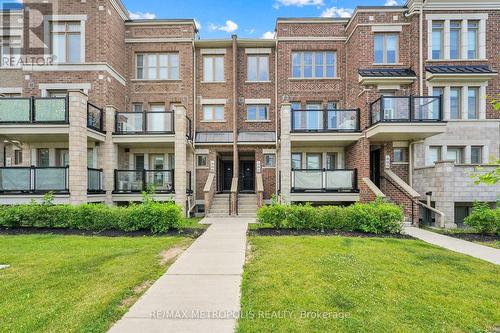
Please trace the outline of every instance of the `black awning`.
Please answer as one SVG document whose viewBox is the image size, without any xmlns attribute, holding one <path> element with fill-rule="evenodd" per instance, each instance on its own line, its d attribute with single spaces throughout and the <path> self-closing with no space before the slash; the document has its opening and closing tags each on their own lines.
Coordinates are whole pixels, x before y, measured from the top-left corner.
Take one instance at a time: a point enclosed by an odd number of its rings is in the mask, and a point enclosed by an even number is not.
<svg viewBox="0 0 500 333">
<path fill-rule="evenodd" d="M 493 70 L 487 65 L 469 65 L 451 66 L 447 66 L 442 65 L 438 66 L 426 66 L 425 68 L 427 72 L 434 74 L 493 74 L 498 72 Z"/>
<path fill-rule="evenodd" d="M 196 135 L 195 142 L 198 143 L 232 143 L 233 141 L 233 133 L 231 132 L 197 132 Z"/>
<path fill-rule="evenodd" d="M 381 68 L 379 69 L 361 69 L 358 71 L 360 76 L 365 77 L 416 77 L 416 73 L 411 69 L 407 68 Z"/>
</svg>

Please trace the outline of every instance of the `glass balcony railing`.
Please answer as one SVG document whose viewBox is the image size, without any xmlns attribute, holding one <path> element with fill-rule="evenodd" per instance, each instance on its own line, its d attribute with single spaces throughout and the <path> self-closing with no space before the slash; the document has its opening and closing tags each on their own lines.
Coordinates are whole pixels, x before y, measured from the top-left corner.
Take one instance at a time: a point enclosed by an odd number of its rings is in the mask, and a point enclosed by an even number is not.
<svg viewBox="0 0 500 333">
<path fill-rule="evenodd" d="M 357 179 L 357 170 L 355 169 L 351 170 L 341 169 L 330 170 L 324 169 L 294 169 L 292 172 L 292 192 L 358 192 Z"/>
<path fill-rule="evenodd" d="M 68 181 L 69 171 L 68 167 L 2 167 L 0 170 L 0 193 L 43 193 L 51 191 L 57 193 L 65 193 L 69 192 L 69 179 Z"/>
<path fill-rule="evenodd" d="M 350 110 L 333 109 L 329 110 L 291 110 L 292 125 L 291 128 L 292 132 L 352 132 L 359 131 L 359 110 Z"/>
<path fill-rule="evenodd" d="M 442 113 L 442 108 L 441 97 L 427 96 L 382 96 L 370 105 L 370 120 L 372 125 L 382 122 L 435 122 L 443 120 Z"/>
<path fill-rule="evenodd" d="M 0 123 L 64 123 L 69 123 L 67 97 L 51 97 L 47 98 L 35 97 L 30 98 L 0 98 Z"/>
<path fill-rule="evenodd" d="M 103 192 L 102 181 L 102 177 L 103 171 L 102 169 L 88 168 L 88 192 L 91 193 L 98 193 Z"/>
<path fill-rule="evenodd" d="M 174 134 L 174 112 L 170 111 L 166 111 L 164 112 L 120 112 L 116 113 L 115 124 L 115 132 L 118 134 Z"/>
<path fill-rule="evenodd" d="M 174 170 L 115 170 L 115 192 L 120 193 L 140 192 L 145 191 L 152 186 L 157 193 L 174 193 Z"/>
<path fill-rule="evenodd" d="M 103 125 L 104 119 L 104 113 L 102 109 L 88 102 L 87 107 L 87 127 L 96 131 L 103 132 L 104 124 Z"/>
</svg>

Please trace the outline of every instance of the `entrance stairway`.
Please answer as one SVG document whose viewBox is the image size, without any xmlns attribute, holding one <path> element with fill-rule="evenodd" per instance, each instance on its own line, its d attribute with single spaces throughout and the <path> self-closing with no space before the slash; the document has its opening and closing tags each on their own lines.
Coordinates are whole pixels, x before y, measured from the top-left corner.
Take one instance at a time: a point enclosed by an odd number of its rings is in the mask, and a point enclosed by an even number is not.
<svg viewBox="0 0 500 333">
<path fill-rule="evenodd" d="M 258 200 L 256 194 L 238 194 L 238 216 L 245 217 L 255 217 L 258 207 Z M 229 193 L 221 193 L 219 194 L 215 194 L 213 198 L 212 204 L 206 217 L 229 217 Z"/>
</svg>

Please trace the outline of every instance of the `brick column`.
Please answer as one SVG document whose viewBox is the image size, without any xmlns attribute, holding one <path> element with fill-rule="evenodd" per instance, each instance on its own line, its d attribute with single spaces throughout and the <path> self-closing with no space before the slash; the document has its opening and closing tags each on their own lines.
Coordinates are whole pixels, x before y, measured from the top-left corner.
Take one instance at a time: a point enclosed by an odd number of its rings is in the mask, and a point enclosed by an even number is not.
<svg viewBox="0 0 500 333">
<path fill-rule="evenodd" d="M 101 150 L 102 151 L 100 164 L 103 171 L 103 189 L 106 193 L 106 204 L 111 205 L 113 204 L 112 196 L 112 192 L 114 189 L 114 170 L 118 168 L 118 149 L 117 144 L 113 143 L 112 135 L 115 130 L 115 116 L 117 109 L 111 105 L 105 106 L 105 124 L 106 138 Z"/>
<path fill-rule="evenodd" d="M 187 155 L 186 150 L 188 150 L 186 136 L 186 106 L 179 104 L 174 106 L 175 118 L 175 163 L 174 178 L 175 200 L 176 204 L 181 205 L 185 210 L 187 196 L 186 193 L 186 180 L 187 182 L 186 171 Z"/>
<path fill-rule="evenodd" d="M 87 194 L 88 186 L 87 179 L 88 175 L 87 164 L 87 108 L 88 96 L 77 89 L 76 91 L 69 91 L 69 180 L 70 202 L 72 204 L 87 203 Z"/>
<path fill-rule="evenodd" d="M 281 106 L 281 125 L 280 148 L 280 160 L 281 182 L 281 201 L 285 203 L 290 203 L 291 179 L 291 140 L 290 136 L 291 126 L 291 104 L 287 103 L 283 103 Z"/>
</svg>

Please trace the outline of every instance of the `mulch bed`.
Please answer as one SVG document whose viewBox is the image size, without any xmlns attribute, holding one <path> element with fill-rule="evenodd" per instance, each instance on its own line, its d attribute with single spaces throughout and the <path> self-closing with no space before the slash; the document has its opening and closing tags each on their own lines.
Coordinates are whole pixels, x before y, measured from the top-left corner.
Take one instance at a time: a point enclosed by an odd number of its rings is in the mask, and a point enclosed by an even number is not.
<svg viewBox="0 0 500 333">
<path fill-rule="evenodd" d="M 261 229 L 252 229 L 248 231 L 248 234 L 252 236 L 339 236 L 350 237 L 373 238 L 386 238 L 409 239 L 416 239 L 408 235 L 400 234 L 378 234 L 358 232 L 351 232 L 331 230 L 320 231 L 308 230 L 282 229 L 270 228 L 263 228 Z"/>
<path fill-rule="evenodd" d="M 186 228 L 179 230 L 171 230 L 165 233 L 154 234 L 151 232 L 146 230 L 129 232 L 113 230 L 99 231 L 101 232 L 75 229 L 44 228 L 36 228 L 30 227 L 22 228 L 6 228 L 2 227 L 0 230 L 0 235 L 20 235 L 43 234 L 66 235 L 94 236 L 115 237 L 133 237 L 156 236 L 174 236 L 199 237 L 206 229 L 194 228 Z"/>
<path fill-rule="evenodd" d="M 469 233 L 441 233 L 444 235 L 464 240 L 471 241 L 487 242 L 500 241 L 500 236 L 498 235 L 489 235 L 473 233 L 467 234 Z"/>
</svg>

